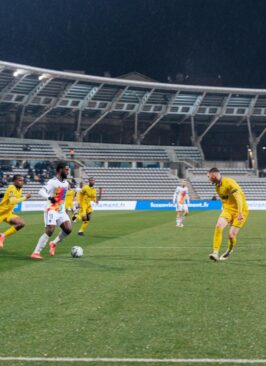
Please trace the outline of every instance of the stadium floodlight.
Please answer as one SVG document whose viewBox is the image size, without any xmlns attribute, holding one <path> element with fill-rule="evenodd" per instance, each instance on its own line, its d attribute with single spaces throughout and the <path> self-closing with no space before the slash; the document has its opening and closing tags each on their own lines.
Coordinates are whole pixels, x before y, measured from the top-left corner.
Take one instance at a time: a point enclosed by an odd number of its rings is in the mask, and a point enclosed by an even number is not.
<svg viewBox="0 0 266 366">
<path fill-rule="evenodd" d="M 41 81 L 41 80 L 48 79 L 52 76 L 51 75 L 47 73 L 42 73 L 44 74 L 39 75 L 38 79 Z"/>
<path fill-rule="evenodd" d="M 19 77 L 18 76 L 26 74 L 28 72 L 26 70 L 18 69 L 17 70 L 13 72 L 13 76 L 15 77 Z"/>
</svg>

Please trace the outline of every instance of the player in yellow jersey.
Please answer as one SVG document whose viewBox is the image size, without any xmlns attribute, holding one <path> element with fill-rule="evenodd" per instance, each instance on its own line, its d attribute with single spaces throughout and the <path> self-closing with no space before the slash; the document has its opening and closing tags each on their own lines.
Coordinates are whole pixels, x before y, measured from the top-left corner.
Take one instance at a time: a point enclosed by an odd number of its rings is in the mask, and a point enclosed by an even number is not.
<svg viewBox="0 0 266 366">
<path fill-rule="evenodd" d="M 238 232 L 244 225 L 248 216 L 248 207 L 244 193 L 239 185 L 234 179 L 227 177 L 223 177 L 217 168 L 211 168 L 208 173 L 208 178 L 211 183 L 216 185 L 216 191 L 222 202 L 222 212 L 218 219 L 215 229 L 213 240 L 213 251 L 210 255 L 209 258 L 215 261 L 228 259 L 232 252 L 235 246 Z M 228 225 L 230 226 L 228 240 L 228 249 L 219 259 L 219 251 L 221 246 L 223 229 Z"/>
<path fill-rule="evenodd" d="M 96 188 L 94 187 L 95 181 L 93 177 L 90 177 L 88 181 L 89 185 L 84 185 L 81 191 L 80 192 L 80 216 L 83 222 L 78 233 L 78 235 L 84 235 L 84 232 L 89 224 L 91 219 L 91 215 L 93 211 L 92 202 L 98 203 L 97 192 Z"/>
<path fill-rule="evenodd" d="M 0 203 L 0 223 L 4 221 L 12 226 L 4 232 L 0 234 L 0 248 L 3 248 L 5 238 L 15 233 L 21 229 L 25 226 L 25 222 L 18 216 L 13 213 L 15 206 L 20 202 L 22 202 L 31 197 L 32 193 L 22 196 L 22 189 L 24 182 L 24 177 L 20 175 L 14 175 L 13 180 L 13 184 L 9 185 L 5 192 L 5 193 Z"/>
<path fill-rule="evenodd" d="M 66 194 L 65 203 L 65 207 L 67 212 L 70 211 L 73 213 L 74 211 L 74 204 L 75 192 L 74 187 L 72 183 L 70 183 L 70 187 L 67 191 Z"/>
</svg>

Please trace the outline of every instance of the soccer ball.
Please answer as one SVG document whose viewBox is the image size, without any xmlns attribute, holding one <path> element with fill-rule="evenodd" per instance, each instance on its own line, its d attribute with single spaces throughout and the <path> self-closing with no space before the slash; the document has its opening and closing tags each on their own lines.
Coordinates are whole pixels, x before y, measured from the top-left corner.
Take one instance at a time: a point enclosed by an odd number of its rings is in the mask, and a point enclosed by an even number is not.
<svg viewBox="0 0 266 366">
<path fill-rule="evenodd" d="M 78 246 L 73 246 L 71 249 L 71 256 L 74 258 L 79 258 L 83 256 L 83 251 L 82 247 Z"/>
</svg>

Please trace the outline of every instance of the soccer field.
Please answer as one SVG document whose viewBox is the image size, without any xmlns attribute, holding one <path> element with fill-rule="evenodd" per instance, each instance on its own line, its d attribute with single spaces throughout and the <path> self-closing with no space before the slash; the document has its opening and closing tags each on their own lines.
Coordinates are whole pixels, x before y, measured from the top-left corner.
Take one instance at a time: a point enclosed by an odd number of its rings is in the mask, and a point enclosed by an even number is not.
<svg viewBox="0 0 266 366">
<path fill-rule="evenodd" d="M 48 256 L 48 247 L 44 250 L 45 261 L 31 261 L 29 257 L 43 229 L 42 213 L 22 214 L 28 225 L 20 232 L 6 240 L 4 249 L 0 253 L 1 288 L 0 327 L 0 356 L 96 358 L 100 357 L 113 358 L 178 359 L 183 358 L 266 359 L 266 229 L 264 212 L 251 212 L 245 228 L 240 233 L 236 250 L 228 261 L 216 263 L 209 260 L 214 226 L 219 212 L 194 212 L 186 219 L 184 228 L 175 228 L 175 212 L 133 212 L 94 212 L 92 223 L 84 237 L 77 236 L 79 223 L 74 224 L 73 233 L 59 245 L 54 259 Z M 56 362 L 8 361 L 1 360 L 0 365 L 54 365 Z M 78 244 L 84 248 L 84 257 L 77 259 L 70 258 L 70 247 Z M 60 362 L 58 365 L 81 365 L 85 362 Z M 116 363 L 122 365 L 139 365 L 144 363 L 126 362 Z M 92 361 L 90 365 L 104 365 L 100 362 Z M 224 235 L 223 249 L 227 248 Z M 156 365 L 152 361 L 147 365 Z M 2 223 L 1 230 L 6 226 Z"/>
</svg>

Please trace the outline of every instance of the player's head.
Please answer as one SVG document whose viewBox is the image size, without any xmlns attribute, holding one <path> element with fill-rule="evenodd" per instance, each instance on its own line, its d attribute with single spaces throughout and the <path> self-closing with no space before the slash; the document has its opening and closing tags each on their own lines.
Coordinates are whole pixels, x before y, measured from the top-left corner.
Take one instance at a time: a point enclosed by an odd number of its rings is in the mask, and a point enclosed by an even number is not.
<svg viewBox="0 0 266 366">
<path fill-rule="evenodd" d="M 186 181 L 184 180 L 181 181 L 181 185 L 184 189 L 186 186 Z"/>
<path fill-rule="evenodd" d="M 68 164 L 65 162 L 60 162 L 57 164 L 56 171 L 57 175 L 62 179 L 67 179 L 67 177 L 69 174 L 69 169 L 70 171 Z"/>
<path fill-rule="evenodd" d="M 89 177 L 88 182 L 89 182 L 89 186 L 92 187 L 94 186 L 95 182 L 94 178 L 93 177 Z"/>
<path fill-rule="evenodd" d="M 24 183 L 24 177 L 22 175 L 18 174 L 17 174 L 13 176 L 12 180 L 14 184 L 17 188 L 22 188 Z"/>
<path fill-rule="evenodd" d="M 213 184 L 215 184 L 219 182 L 220 182 L 221 178 L 221 174 L 218 168 L 214 167 L 210 169 L 208 173 L 208 177 L 209 181 Z"/>
</svg>

